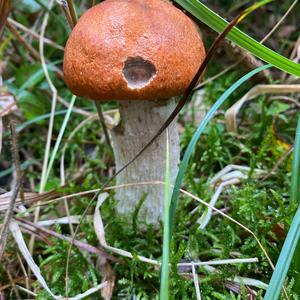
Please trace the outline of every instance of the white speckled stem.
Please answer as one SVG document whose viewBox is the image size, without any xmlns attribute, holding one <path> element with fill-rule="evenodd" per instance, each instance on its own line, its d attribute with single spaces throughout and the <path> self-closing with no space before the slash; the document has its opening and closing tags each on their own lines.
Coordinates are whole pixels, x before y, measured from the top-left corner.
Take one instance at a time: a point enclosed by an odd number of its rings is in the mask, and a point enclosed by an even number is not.
<svg viewBox="0 0 300 300">
<path fill-rule="evenodd" d="M 116 169 L 118 170 L 134 157 L 142 148 L 156 133 L 174 109 L 176 105 L 174 99 L 166 101 L 119 101 L 121 122 L 112 132 L 112 141 L 116 164 Z M 148 194 L 139 212 L 138 218 L 148 224 L 153 224 L 157 229 L 163 216 L 164 185 L 139 185 L 117 189 L 115 197 L 118 202 L 116 208 L 118 213 L 126 216 L 131 217 L 137 205 L 144 194 Z M 117 184 L 135 183 L 149 181 L 165 181 L 166 139 L 166 132 L 164 132 L 139 158 L 126 169 L 117 176 Z M 168 127 L 169 134 L 170 152 L 171 184 L 173 184 L 177 173 L 180 154 L 179 135 L 176 120 Z"/>
</svg>

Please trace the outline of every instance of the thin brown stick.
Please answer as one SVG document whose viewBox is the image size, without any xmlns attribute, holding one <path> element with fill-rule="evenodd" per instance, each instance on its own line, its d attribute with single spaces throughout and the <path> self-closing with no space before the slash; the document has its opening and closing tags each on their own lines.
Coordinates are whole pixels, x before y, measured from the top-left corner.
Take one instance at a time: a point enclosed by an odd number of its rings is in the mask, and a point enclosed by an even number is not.
<svg viewBox="0 0 300 300">
<path fill-rule="evenodd" d="M 294 7 L 297 4 L 298 0 L 295 0 L 290 6 L 283 16 L 280 19 L 267 35 L 261 40 L 261 43 L 264 43 L 278 28 L 281 24 L 286 18 L 291 11 Z"/>
<path fill-rule="evenodd" d="M 112 149 L 112 148 L 109 135 L 108 132 L 105 122 L 104 116 L 102 110 L 100 102 L 94 101 L 98 115 L 100 123 L 104 133 L 106 142 L 110 149 Z"/>
<path fill-rule="evenodd" d="M 72 23 L 74 25 L 71 27 L 75 27 L 75 26 L 77 23 L 77 18 L 75 10 L 73 3 L 73 1 L 71 0 L 67 0 L 69 11 L 72 19 Z"/>
<path fill-rule="evenodd" d="M 73 28 L 73 24 L 72 19 L 69 12 L 67 8 L 64 4 L 63 2 L 61 5 L 62 6 L 60 6 L 63 12 L 70 27 L 71 28 Z"/>
<path fill-rule="evenodd" d="M 41 60 L 41 58 L 39 52 L 36 50 L 29 44 L 27 42 L 19 33 L 17 29 L 8 22 L 7 23 L 7 27 L 14 36 L 23 46 L 29 53 L 32 58 L 40 62 Z M 55 74 L 61 79 L 63 79 L 63 74 L 61 70 L 57 68 L 55 68 Z"/>
<path fill-rule="evenodd" d="M 13 214 L 13 210 L 14 206 L 18 193 L 20 186 L 20 182 L 17 182 L 14 188 L 9 205 L 8 209 L 7 209 L 4 221 L 1 232 L 0 237 L 0 261 L 2 260 L 6 245 L 6 242 L 8 235 L 9 224 L 11 220 Z"/>
<path fill-rule="evenodd" d="M 274 165 L 271 170 L 267 175 L 262 178 L 262 182 L 263 181 L 267 179 L 273 175 L 274 173 L 278 168 L 291 153 L 293 152 L 294 148 L 292 145 L 279 159 Z"/>
<path fill-rule="evenodd" d="M 2 35 L 7 19 L 7 18 L 9 14 L 11 5 L 10 0 L 0 0 L 0 10 L 1 14 L 0 19 L 0 40 L 2 36 Z"/>
<path fill-rule="evenodd" d="M 19 292 L 16 287 L 15 283 L 15 279 L 14 281 L 12 274 L 11 276 L 10 268 L 11 269 L 9 266 L 9 262 L 8 259 L 5 258 L 5 270 L 10 282 L 12 288 L 17 298 L 17 299 L 21 299 L 20 296 Z"/>
<path fill-rule="evenodd" d="M 26 33 L 27 33 L 31 36 L 37 39 L 41 38 L 40 37 L 40 35 L 33 30 L 32 30 L 28 28 L 22 24 L 14 20 L 15 19 L 8 18 L 7 20 L 9 24 L 10 24 L 21 30 Z M 44 37 L 44 43 L 49 45 L 59 50 L 60 50 L 64 51 L 64 47 L 61 46 L 53 41 L 49 39 Z"/>
<path fill-rule="evenodd" d="M 22 171 L 20 165 L 19 145 L 18 142 L 18 136 L 16 131 L 15 122 L 12 115 L 10 113 L 8 116 L 10 128 L 11 130 L 11 142 L 13 159 L 15 167 L 17 180 L 20 184 L 20 197 L 22 202 L 24 202 L 24 194 L 23 183 L 22 176 L 23 178 Z"/>
<path fill-rule="evenodd" d="M 17 257 L 22 270 L 25 278 L 26 289 L 28 290 L 30 289 L 29 282 L 28 274 L 27 273 L 25 267 L 21 258 L 18 252 L 17 253 Z"/>
<path fill-rule="evenodd" d="M 11 134 L 13 158 L 16 170 L 17 176 L 17 181 L 8 206 L 5 217 L 1 232 L 0 239 L 0 260 L 1 262 L 6 247 L 6 243 L 8 235 L 9 224 L 12 217 L 13 213 L 14 206 L 16 201 L 19 190 L 21 188 L 22 184 L 22 176 L 20 166 L 20 162 L 18 150 L 17 133 L 16 135 L 15 125 L 11 115 L 9 115 L 9 121 L 11 130 Z M 24 192 L 22 196 L 20 195 L 22 200 L 24 200 Z"/>
<path fill-rule="evenodd" d="M 35 60 L 40 61 L 40 56 L 38 52 L 29 44 L 27 42 L 19 33 L 16 28 L 9 23 L 7 21 L 7 25 L 6 26 L 9 30 L 14 36 L 24 47 Z"/>
</svg>

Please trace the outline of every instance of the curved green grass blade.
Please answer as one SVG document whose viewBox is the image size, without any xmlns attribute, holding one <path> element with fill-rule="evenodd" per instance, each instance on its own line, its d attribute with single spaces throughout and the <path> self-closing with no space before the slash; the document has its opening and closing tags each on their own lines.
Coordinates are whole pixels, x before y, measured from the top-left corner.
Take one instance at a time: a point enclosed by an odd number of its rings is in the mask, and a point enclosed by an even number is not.
<svg viewBox="0 0 300 300">
<path fill-rule="evenodd" d="M 249 36 L 242 31 L 235 27 L 228 34 L 227 38 L 242 48 L 248 51 L 257 57 L 268 63 L 273 65 L 279 69 L 295 76 L 300 77 L 300 65 L 280 55 L 274 51 L 263 45 L 258 42 L 254 39 Z M 182 7 L 189 12 L 198 19 L 214 30 L 219 33 L 223 31 L 228 24 L 228 22 L 206 6 L 198 0 L 174 0 Z"/>
<path fill-rule="evenodd" d="M 208 123 L 212 118 L 217 109 L 222 105 L 235 90 L 250 78 L 261 71 L 271 67 L 271 65 L 266 65 L 255 69 L 245 75 L 237 81 L 228 89 L 227 89 L 211 108 L 202 121 L 194 134 L 186 150 L 183 158 L 180 164 L 179 170 L 176 179 L 171 200 L 170 209 L 170 234 L 172 235 L 174 224 L 175 216 L 178 200 L 181 184 L 183 180 L 184 174 L 187 168 L 189 160 L 192 154 L 198 140 L 205 128 Z"/>
<path fill-rule="evenodd" d="M 170 235 L 169 220 L 170 196 L 170 162 L 169 145 L 169 141 L 168 132 L 167 130 L 166 152 L 166 156 L 165 179 L 165 184 L 164 207 L 164 220 L 163 243 L 163 253 L 161 270 L 160 283 L 160 300 L 169 300 L 169 257 L 170 253 L 169 244 Z"/>
<path fill-rule="evenodd" d="M 286 238 L 279 257 L 274 271 L 270 281 L 269 286 L 265 295 L 264 300 L 276 300 L 279 298 L 282 286 L 287 273 L 294 254 L 299 255 L 300 254 L 295 253 L 295 250 L 300 238 L 300 205 L 299 205 Z M 294 157 L 293 161 L 292 176 L 291 201 L 295 203 L 300 203 L 300 114 L 299 114 L 295 140 Z M 299 264 L 297 267 L 299 268 Z"/>
</svg>

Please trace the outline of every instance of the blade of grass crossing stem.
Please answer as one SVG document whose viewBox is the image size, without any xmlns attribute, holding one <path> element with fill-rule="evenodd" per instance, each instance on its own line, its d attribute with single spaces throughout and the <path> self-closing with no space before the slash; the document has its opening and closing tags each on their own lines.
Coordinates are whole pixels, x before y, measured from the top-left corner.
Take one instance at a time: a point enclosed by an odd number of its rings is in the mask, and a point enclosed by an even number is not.
<svg viewBox="0 0 300 300">
<path fill-rule="evenodd" d="M 297 128 L 295 138 L 294 155 L 293 159 L 291 187 L 291 199 L 292 203 L 295 203 L 300 204 L 300 183 L 299 185 L 300 177 L 300 115 L 299 113 Z"/>
<path fill-rule="evenodd" d="M 209 121 L 211 120 L 214 114 L 219 108 L 228 98 L 235 90 L 250 78 L 262 71 L 272 66 L 270 65 L 265 65 L 260 67 L 253 70 L 245 75 L 237 81 L 229 88 L 225 91 L 219 99 L 213 105 L 199 125 L 190 142 L 186 150 L 183 158 L 180 164 L 179 170 L 176 178 L 170 205 L 170 238 L 174 230 L 174 224 L 179 194 L 180 189 L 184 174 L 187 168 L 189 160 L 200 137 Z"/>
<path fill-rule="evenodd" d="M 169 140 L 168 129 L 166 132 L 166 157 L 165 178 L 165 182 L 164 209 L 164 219 L 163 242 L 163 254 L 161 270 L 160 283 L 160 300 L 169 300 L 169 245 L 170 235 L 169 220 L 170 198 L 170 163 L 169 144 Z"/>
<path fill-rule="evenodd" d="M 228 34 L 227 38 L 233 42 L 237 45 L 263 60 L 268 63 L 273 65 L 278 68 L 290 74 L 300 77 L 300 65 L 282 56 L 274 51 L 263 45 L 240 30 L 235 26 Z M 228 22 L 206 6 L 198 0 L 174 0 L 182 7 L 198 19 L 214 30 L 219 33 L 223 31 L 228 24 Z M 254 6 L 256 7 L 256 3 Z"/>
<path fill-rule="evenodd" d="M 48 179 L 48 178 L 54 162 L 56 155 L 62 139 L 64 133 L 68 122 L 74 105 L 76 98 L 77 97 L 73 95 L 71 99 L 70 104 L 69 106 L 62 125 L 57 139 L 52 153 L 50 158 L 49 163 L 47 170 L 46 177 L 46 183 Z"/>
<path fill-rule="evenodd" d="M 292 260 L 294 253 L 298 256 L 300 255 L 294 252 L 299 241 L 300 235 L 300 205 L 298 205 L 298 208 L 292 222 L 288 233 L 283 246 L 270 282 L 267 291 L 265 295 L 264 300 L 276 300 L 279 298 L 282 286 Z M 298 122 L 295 139 L 294 155 L 292 171 L 292 177 L 291 200 L 292 202 L 300 204 L 300 113 L 298 117 Z M 297 266 L 299 270 L 299 265 L 297 265 Z"/>
</svg>

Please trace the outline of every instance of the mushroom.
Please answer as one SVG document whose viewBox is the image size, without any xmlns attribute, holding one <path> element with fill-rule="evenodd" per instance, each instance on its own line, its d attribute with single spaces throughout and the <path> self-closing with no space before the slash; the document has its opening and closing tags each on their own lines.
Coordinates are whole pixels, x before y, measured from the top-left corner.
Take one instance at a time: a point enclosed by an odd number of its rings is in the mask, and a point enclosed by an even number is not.
<svg viewBox="0 0 300 300">
<path fill-rule="evenodd" d="M 113 149 L 117 171 L 136 155 L 155 134 L 177 105 L 174 97 L 182 94 L 194 77 L 205 56 L 204 46 L 195 24 L 181 11 L 165 0 L 107 0 L 86 11 L 73 30 L 66 44 L 63 67 L 66 84 L 74 94 L 98 101 L 117 101 L 119 105 L 121 123 L 111 131 Z M 133 163 L 116 177 L 117 185 L 136 183 L 135 185 L 117 189 L 115 197 L 117 201 L 116 209 L 119 214 L 131 217 L 142 197 L 146 197 L 140 208 L 138 216 L 142 220 L 157 227 L 163 215 L 164 186 L 160 185 L 139 185 L 138 183 L 149 181 L 164 181 L 166 152 L 166 137 L 164 133 Z M 178 128 L 175 119 L 169 128 L 171 183 L 173 183 L 177 174 L 180 152 Z"/>
</svg>

